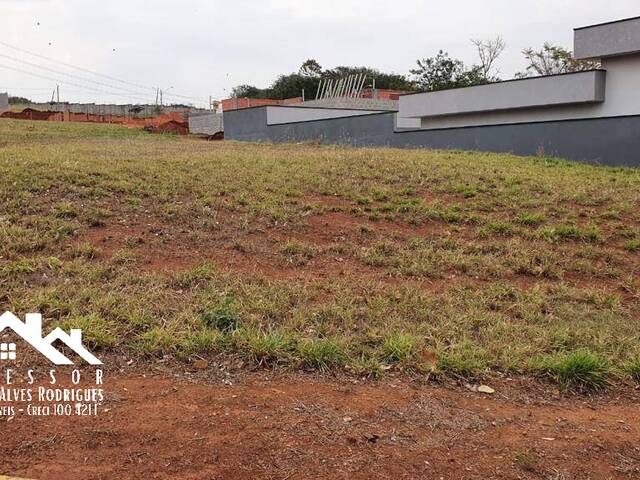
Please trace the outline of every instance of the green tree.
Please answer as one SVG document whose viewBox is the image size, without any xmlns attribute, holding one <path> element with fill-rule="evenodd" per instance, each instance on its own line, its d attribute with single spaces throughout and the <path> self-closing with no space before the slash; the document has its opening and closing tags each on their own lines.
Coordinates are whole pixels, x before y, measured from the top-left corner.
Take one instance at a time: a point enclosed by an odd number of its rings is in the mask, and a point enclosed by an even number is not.
<svg viewBox="0 0 640 480">
<path fill-rule="evenodd" d="M 545 42 L 543 46 L 540 50 L 534 50 L 529 48 L 522 51 L 528 63 L 524 72 L 520 72 L 516 74 L 516 78 L 524 78 L 534 76 L 550 75 L 581 71 L 599 68 L 600 64 L 598 61 L 586 60 L 578 60 L 574 58 L 571 51 L 562 47 Z"/>
<path fill-rule="evenodd" d="M 349 75 L 365 73 L 367 80 L 365 87 L 372 85 L 374 79 L 376 88 L 412 91 L 416 87 L 404 75 L 384 73 L 376 69 L 367 67 L 359 67 L 339 66 L 329 70 L 323 70 L 319 63 L 313 59 L 309 59 L 302 64 L 298 72 L 279 76 L 267 89 L 260 89 L 251 85 L 241 85 L 234 88 L 233 93 L 236 97 L 259 98 L 270 98 L 281 99 L 301 96 L 303 88 L 307 98 L 314 98 L 321 78 L 339 78 Z"/>
<path fill-rule="evenodd" d="M 291 74 L 289 75 L 282 75 L 277 78 L 268 90 L 271 98 L 282 99 L 302 96 L 301 95 L 304 88 L 306 98 L 308 98 L 315 94 L 321 77 L 313 77 L 297 74 Z"/>
<path fill-rule="evenodd" d="M 232 96 L 240 98 L 267 98 L 266 91 L 265 89 L 260 89 L 254 86 L 245 84 L 237 86 L 232 89 Z"/>
<path fill-rule="evenodd" d="M 298 73 L 303 76 L 314 77 L 319 77 L 322 73 L 322 68 L 320 64 L 314 59 L 307 59 L 301 66 Z"/>
<path fill-rule="evenodd" d="M 404 75 L 392 73 L 384 73 L 377 69 L 368 67 L 339 66 L 323 72 L 323 76 L 330 78 L 338 78 L 355 74 L 365 74 L 367 81 L 364 87 L 372 86 L 374 79 L 376 88 L 381 89 L 387 89 L 409 91 L 415 90 L 415 85 Z"/>
<path fill-rule="evenodd" d="M 468 70 L 462 61 L 457 59 L 452 59 L 447 52 L 440 50 L 436 56 L 417 60 L 418 67 L 409 71 L 413 76 L 413 80 L 420 90 L 427 91 L 434 91 L 489 83 L 484 74 L 482 67 L 478 66 L 473 66 Z"/>
<path fill-rule="evenodd" d="M 14 96 L 9 96 L 8 100 L 9 104 L 28 104 L 32 103 L 30 99 L 24 97 Z"/>
</svg>

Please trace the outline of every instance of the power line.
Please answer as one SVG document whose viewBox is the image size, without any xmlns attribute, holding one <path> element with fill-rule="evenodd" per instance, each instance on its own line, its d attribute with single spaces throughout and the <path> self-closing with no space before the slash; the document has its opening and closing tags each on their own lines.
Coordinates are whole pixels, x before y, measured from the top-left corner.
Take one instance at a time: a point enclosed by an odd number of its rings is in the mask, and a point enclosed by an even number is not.
<svg viewBox="0 0 640 480">
<path fill-rule="evenodd" d="M 106 91 L 64 80 L 60 80 L 55 78 L 24 70 L 14 67 L 0 64 L 0 68 L 4 68 L 10 70 L 48 80 L 58 83 L 66 84 L 80 88 L 83 90 L 95 92 L 112 96 L 123 96 L 135 99 L 139 101 L 144 97 L 131 95 L 120 92 L 110 92 Z M 150 104 L 154 102 L 149 102 L 146 97 L 142 102 Z"/>
<path fill-rule="evenodd" d="M 33 67 L 57 74 L 62 75 L 82 81 L 106 87 L 111 88 L 138 95 L 141 94 L 145 95 L 148 94 L 138 91 L 130 90 L 126 88 L 94 80 L 88 78 L 54 69 L 20 59 L 7 55 L 1 54 L 0 52 L 0 57 L 4 58 Z"/>
<path fill-rule="evenodd" d="M 39 91 L 50 91 L 50 88 L 44 87 L 36 87 L 38 88 L 30 87 L 14 87 L 2 86 L 1 85 L 0 90 L 18 90 Z"/>
<path fill-rule="evenodd" d="M 90 74 L 102 77 L 107 79 L 139 88 L 155 90 L 155 87 L 146 86 L 124 80 L 97 72 L 81 67 L 80 67 L 61 61 L 36 53 L 14 46 L 0 40 L 0 45 L 43 59 L 49 61 Z"/>
<path fill-rule="evenodd" d="M 12 45 L 0 40 L 0 44 L 8 48 L 55 63 L 74 69 L 97 76 L 124 84 L 147 90 L 151 90 L 155 91 L 157 87 L 147 86 L 124 80 L 108 75 L 103 74 L 98 72 L 61 61 Z M 167 93 L 166 96 L 178 98 L 188 99 L 196 101 L 200 101 L 199 98 L 174 93 L 170 94 Z"/>
</svg>

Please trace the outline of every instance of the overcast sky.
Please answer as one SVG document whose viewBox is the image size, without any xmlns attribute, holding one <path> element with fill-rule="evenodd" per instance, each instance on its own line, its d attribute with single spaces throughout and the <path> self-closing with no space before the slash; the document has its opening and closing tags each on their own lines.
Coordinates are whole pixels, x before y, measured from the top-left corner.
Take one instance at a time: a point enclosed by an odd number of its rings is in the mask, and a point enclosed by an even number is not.
<svg viewBox="0 0 640 480">
<path fill-rule="evenodd" d="M 529 0 L 452 0 L 446 1 L 390 0 L 223 0 L 142 1 L 135 0 L 0 0 L 0 90 L 40 100 L 50 99 L 56 80 L 60 81 L 60 100 L 76 101 L 121 102 L 155 100 L 154 86 L 159 86 L 165 91 L 196 98 L 203 105 L 211 94 L 215 98 L 226 98 L 233 86 L 246 83 L 265 88 L 280 73 L 295 72 L 306 58 L 316 58 L 325 69 L 339 65 L 369 66 L 390 72 L 407 74 L 417 58 L 432 56 L 441 48 L 468 64 L 475 62 L 475 52 L 469 38 L 485 38 L 502 35 L 508 46 L 500 62 L 501 78 L 509 78 L 525 66 L 520 50 L 527 47 L 538 47 L 547 41 L 571 48 L 573 27 L 640 15 L 639 0 Z M 113 79 L 102 78 L 10 48 L 7 44 L 70 64 L 108 75 Z M 125 90 L 132 96 L 107 95 Z M 140 86 L 118 82 L 114 79 L 124 80 Z M 86 77 L 100 83 L 86 83 Z M 67 72 L 77 77 L 66 76 L 58 72 Z M 38 73 L 39 78 L 23 72 Z M 46 66 L 47 71 L 33 65 Z"/>
</svg>

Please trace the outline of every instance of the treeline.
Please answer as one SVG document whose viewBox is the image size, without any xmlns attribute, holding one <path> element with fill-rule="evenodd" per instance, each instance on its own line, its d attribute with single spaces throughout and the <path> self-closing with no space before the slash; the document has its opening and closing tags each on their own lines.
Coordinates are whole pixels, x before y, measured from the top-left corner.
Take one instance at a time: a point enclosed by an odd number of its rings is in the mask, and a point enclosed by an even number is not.
<svg viewBox="0 0 640 480">
<path fill-rule="evenodd" d="M 353 74 L 365 74 L 368 80 L 364 87 L 372 87 L 375 79 L 375 88 L 409 91 L 433 91 L 459 87 L 478 85 L 500 81 L 499 59 L 507 46 L 501 37 L 487 40 L 471 40 L 477 52 L 477 61 L 468 67 L 459 59 L 451 58 L 447 52 L 440 50 L 436 56 L 416 60 L 416 67 L 410 70 L 408 75 L 383 72 L 375 68 L 367 67 L 339 66 L 332 69 L 325 69 L 314 59 L 305 60 L 297 72 L 279 76 L 268 88 L 262 89 L 252 85 L 238 85 L 233 90 L 233 95 L 238 97 L 282 99 L 301 96 L 303 89 L 307 98 L 314 98 L 321 78 L 338 78 Z M 546 42 L 540 50 L 529 48 L 522 51 L 527 63 L 524 71 L 516 73 L 516 78 L 572 72 L 597 68 L 599 63 L 591 61 L 575 60 L 570 50 Z"/>
</svg>

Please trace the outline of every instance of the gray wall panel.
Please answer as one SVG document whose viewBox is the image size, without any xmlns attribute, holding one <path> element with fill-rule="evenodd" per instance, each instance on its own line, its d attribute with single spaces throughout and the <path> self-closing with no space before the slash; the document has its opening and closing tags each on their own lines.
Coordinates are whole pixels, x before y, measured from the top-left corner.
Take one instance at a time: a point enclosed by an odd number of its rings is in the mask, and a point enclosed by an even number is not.
<svg viewBox="0 0 640 480">
<path fill-rule="evenodd" d="M 400 96 L 399 111 L 403 117 L 432 117 L 498 111 L 575 104 L 603 102 L 605 97 L 605 71 L 595 70 L 548 76 L 504 81 L 483 85 L 406 95 Z"/>
<path fill-rule="evenodd" d="M 574 57 L 578 59 L 598 58 L 602 58 L 640 52 L 640 17 L 633 18 L 585 27 L 574 29 Z"/>
<path fill-rule="evenodd" d="M 199 134 L 212 135 L 216 133 L 224 131 L 223 122 L 223 117 L 221 113 L 207 113 L 205 114 L 190 114 L 188 120 L 189 128 L 189 132 L 193 134 Z"/>
<path fill-rule="evenodd" d="M 456 149 L 514 153 L 518 155 L 535 155 L 542 153 L 547 156 L 552 156 L 592 163 L 596 163 L 614 166 L 640 166 L 640 116 L 636 117 L 621 117 L 488 126 L 433 130 L 423 130 L 393 134 L 393 145 L 400 147 L 451 148 Z"/>
<path fill-rule="evenodd" d="M 9 108 L 8 98 L 8 94 L 6 93 L 0 93 L 0 114 L 8 110 Z"/>
<path fill-rule="evenodd" d="M 285 124 L 290 123 L 352 116 L 361 115 L 369 113 L 377 113 L 379 112 L 370 110 L 348 109 L 316 108 L 307 107 L 288 106 L 267 106 L 267 125 Z"/>
<path fill-rule="evenodd" d="M 261 107 L 257 108 L 253 108 L 225 111 L 223 113 L 223 123 L 225 127 L 225 138 L 228 139 L 248 141 L 268 141 L 269 139 L 267 132 L 267 112 L 266 107 Z"/>
<path fill-rule="evenodd" d="M 317 141 L 329 143 L 361 146 L 376 145 L 388 145 L 392 142 L 391 134 L 394 128 L 394 113 L 373 114 L 297 123 L 293 124 L 268 126 L 267 133 L 271 140 L 280 142 Z"/>
<path fill-rule="evenodd" d="M 225 113 L 225 138 L 240 140 L 286 142 L 317 141 L 358 146 L 391 146 L 405 148 L 427 148 L 473 150 L 512 153 L 520 155 L 536 155 L 542 152 L 546 155 L 613 166 L 629 166 L 640 167 L 640 116 L 631 116 L 529 123 L 399 132 L 394 132 L 394 116 L 392 112 L 372 115 L 267 126 L 265 108 L 256 108 Z"/>
</svg>

